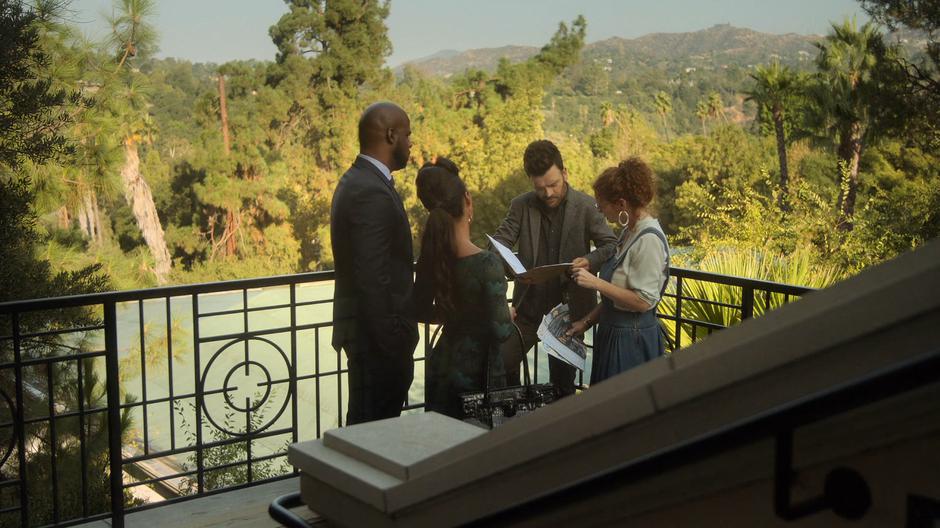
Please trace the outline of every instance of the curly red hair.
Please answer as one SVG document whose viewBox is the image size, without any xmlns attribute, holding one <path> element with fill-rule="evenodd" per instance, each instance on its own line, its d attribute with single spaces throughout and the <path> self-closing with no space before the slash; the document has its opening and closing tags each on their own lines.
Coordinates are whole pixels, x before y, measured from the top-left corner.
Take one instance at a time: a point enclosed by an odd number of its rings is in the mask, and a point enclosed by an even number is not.
<svg viewBox="0 0 940 528">
<path fill-rule="evenodd" d="M 615 166 L 605 169 L 593 184 L 593 188 L 598 198 L 610 203 L 623 199 L 633 208 L 646 207 L 651 203 L 655 195 L 653 173 L 649 166 L 640 157 L 631 157 Z"/>
</svg>

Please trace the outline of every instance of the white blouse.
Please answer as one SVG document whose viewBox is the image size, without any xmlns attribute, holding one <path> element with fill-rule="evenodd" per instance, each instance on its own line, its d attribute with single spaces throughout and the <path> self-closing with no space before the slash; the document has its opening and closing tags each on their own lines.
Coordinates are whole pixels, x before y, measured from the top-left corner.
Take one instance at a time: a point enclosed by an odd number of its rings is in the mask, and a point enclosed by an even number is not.
<svg viewBox="0 0 940 528">
<path fill-rule="evenodd" d="M 667 261 L 667 249 L 659 238 L 651 233 L 640 238 L 629 250 L 621 265 L 612 274 L 611 283 L 617 286 L 632 290 L 654 309 L 660 299 L 660 292 L 666 277 L 665 272 Z M 637 234 L 650 227 L 662 232 L 662 228 L 657 219 L 650 216 L 638 221 L 632 230 L 625 229 L 621 232 L 617 248 L 616 258 L 621 257 L 625 248 L 629 247 Z M 614 306 L 621 310 L 630 310 L 614 302 Z"/>
</svg>

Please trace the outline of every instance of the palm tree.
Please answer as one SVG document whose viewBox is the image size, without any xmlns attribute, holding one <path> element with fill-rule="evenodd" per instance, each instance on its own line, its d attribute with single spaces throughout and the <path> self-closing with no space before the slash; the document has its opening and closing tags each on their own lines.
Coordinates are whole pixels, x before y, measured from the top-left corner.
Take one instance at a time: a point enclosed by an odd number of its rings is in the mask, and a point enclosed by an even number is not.
<svg viewBox="0 0 940 528">
<path fill-rule="evenodd" d="M 706 124 L 706 119 L 710 116 L 710 111 L 708 103 L 705 99 L 700 99 L 696 105 L 696 110 L 695 115 L 699 118 L 701 123 L 703 136 L 707 135 Z"/>
<path fill-rule="evenodd" d="M 855 210 L 858 181 L 859 160 L 870 133 L 870 126 L 876 107 L 874 93 L 876 86 L 875 75 L 887 52 L 882 35 L 875 25 L 870 22 L 859 28 L 854 19 L 847 20 L 840 24 L 833 24 L 831 33 L 817 45 L 820 51 L 816 60 L 819 69 L 818 82 L 812 91 L 812 97 L 816 106 L 817 127 L 830 138 L 835 137 L 842 191 L 839 195 L 837 206 L 842 217 L 840 228 L 847 231 L 853 229 L 852 219 Z"/>
<path fill-rule="evenodd" d="M 602 123 L 605 128 L 609 126 L 615 122 L 615 114 L 612 103 L 608 101 L 606 101 L 601 104 Z"/>
<path fill-rule="evenodd" d="M 775 60 L 768 66 L 758 66 L 754 74 L 749 75 L 756 81 L 754 87 L 746 93 L 746 100 L 753 100 L 762 108 L 766 109 L 770 112 L 775 131 L 780 171 L 780 206 L 785 208 L 788 191 L 789 181 L 788 165 L 786 145 L 786 135 L 784 126 L 785 114 L 794 97 L 801 89 L 800 77 L 788 67 L 782 66 Z"/>
<path fill-rule="evenodd" d="M 709 95 L 707 101 L 710 116 L 717 118 L 721 118 L 723 122 L 727 122 L 727 117 L 724 112 L 724 105 L 720 95 L 718 92 L 713 91 Z"/>
<path fill-rule="evenodd" d="M 157 36 L 146 20 L 155 14 L 153 0 L 120 0 L 117 10 L 117 15 L 109 20 L 112 26 L 111 41 L 116 50 L 117 68 L 114 75 L 120 75 L 123 82 L 119 87 L 110 92 L 112 110 L 120 125 L 125 161 L 120 173 L 126 199 L 131 207 L 139 228 L 154 260 L 154 272 L 158 283 L 164 284 L 172 266 L 164 235 L 149 186 L 141 174 L 138 145 L 147 142 L 152 135 L 152 126 L 148 112 L 149 103 L 139 73 L 127 67 L 130 60 L 147 55 L 153 48 Z"/>
<path fill-rule="evenodd" d="M 654 96 L 654 100 L 657 111 L 661 118 L 662 123 L 667 142 L 669 141 L 669 130 L 666 119 L 667 115 L 672 112 L 672 104 L 671 97 L 665 91 L 660 91 Z"/>
</svg>

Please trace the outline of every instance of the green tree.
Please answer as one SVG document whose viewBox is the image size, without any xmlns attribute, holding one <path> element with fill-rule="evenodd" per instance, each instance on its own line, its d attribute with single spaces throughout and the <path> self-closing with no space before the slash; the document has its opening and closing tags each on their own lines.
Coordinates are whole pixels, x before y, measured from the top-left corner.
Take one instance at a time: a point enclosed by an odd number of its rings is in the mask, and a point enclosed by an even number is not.
<svg viewBox="0 0 940 528">
<path fill-rule="evenodd" d="M 263 67 L 252 63 L 231 62 L 218 67 L 218 75 L 231 81 L 219 83 L 220 89 L 208 91 L 198 100 L 197 118 L 202 134 L 195 146 L 197 150 L 178 171 L 173 186 L 179 190 L 188 189 L 191 193 L 186 199 L 173 201 L 167 208 L 180 227 L 201 234 L 196 242 L 178 232 L 172 233 L 177 245 L 177 252 L 190 267 L 201 260 L 221 274 L 224 267 L 231 268 L 234 261 L 241 260 L 255 269 L 255 273 L 282 273 L 296 266 L 298 249 L 288 222 L 290 210 L 284 199 L 287 189 L 284 164 L 276 160 L 276 154 L 271 148 L 272 137 L 266 117 L 272 90 L 264 85 Z"/>
<path fill-rule="evenodd" d="M 895 56 L 903 81 L 891 83 L 900 107 L 906 110 L 899 113 L 894 128 L 909 136 L 909 139 L 935 152 L 940 151 L 940 40 L 940 5 L 931 0 L 861 0 L 862 7 L 876 20 L 892 30 L 908 28 L 926 36 L 927 42 L 925 53 L 921 57 L 909 58 L 902 55 Z"/>
<path fill-rule="evenodd" d="M 331 194 L 343 168 L 357 153 L 356 118 L 366 104 L 385 97 L 392 81 L 391 72 L 383 65 L 392 48 L 384 21 L 389 12 L 389 3 L 376 0 L 284 0 L 290 10 L 268 31 L 278 50 L 276 61 L 268 70 L 268 84 L 277 94 L 269 100 L 274 148 L 286 163 L 286 173 L 290 181 L 302 182 L 290 189 L 288 200 L 295 213 L 293 223 L 296 239 L 302 241 L 301 267 L 319 268 L 329 245 L 326 215 Z"/>
<path fill-rule="evenodd" d="M 723 101 L 720 94 L 715 91 L 713 91 L 708 94 L 707 102 L 709 114 L 712 118 L 718 119 L 720 118 L 722 122 L 727 123 L 727 116 L 725 113 L 725 109 Z"/>
<path fill-rule="evenodd" d="M 40 4 L 45 10 L 29 9 L 20 1 L 0 0 L 0 75 L 5 89 L 0 91 L 0 117 L 4 126 L 0 139 L 0 254 L 0 302 L 102 291 L 110 284 L 97 265 L 70 272 L 54 273 L 48 261 L 40 257 L 39 250 L 44 238 L 38 226 L 29 179 L 23 168 L 64 158 L 72 149 L 65 129 L 73 118 L 67 110 L 68 101 L 78 104 L 80 96 L 55 86 L 55 77 L 48 68 L 51 60 L 42 47 L 40 36 L 48 17 L 53 15 L 47 3 Z M 90 507 L 95 514 L 109 508 L 106 416 L 95 412 L 80 429 L 77 419 L 57 420 L 57 434 L 53 441 L 47 422 L 40 422 L 26 428 L 25 469 L 15 456 L 5 461 L 3 472 L 29 474 L 27 481 L 30 511 L 27 525 L 43 525 L 52 521 L 50 488 L 53 477 L 60 482 L 59 510 L 64 519 L 80 516 L 82 509 L 75 487 L 87 478 Z M 96 378 L 90 361 L 57 361 L 50 369 L 56 377 L 52 395 L 44 391 L 24 393 L 24 415 L 32 417 L 46 416 L 52 400 L 71 409 L 79 408 L 76 387 L 81 379 L 85 389 L 83 394 L 85 409 L 103 407 L 104 386 Z M 98 317 L 83 308 L 23 313 L 19 318 L 19 331 L 25 335 L 45 331 L 99 325 Z M 37 358 L 71 353 L 58 334 L 33 336 L 20 341 L 22 357 Z M 36 387 L 45 387 L 45 369 L 23 369 L 24 382 Z M 0 502 L 6 505 L 18 503 L 18 489 L 8 486 L 0 490 Z M 14 358 L 11 340 L 0 341 L 0 363 L 10 364 Z M 22 526 L 19 512 L 0 514 L 0 526 Z M 0 371 L 0 387 L 13 387 L 13 368 Z M 12 335 L 12 318 L 0 315 L 0 333 Z M 88 472 L 82 476 L 79 436 L 83 439 Z M 59 472 L 52 474 L 51 455 L 55 446 Z M 8 424 L 1 432 L 5 446 L 12 432 Z M 80 376 L 76 365 L 80 362 L 86 367 Z M 79 343 L 78 351 L 88 350 Z"/>
<path fill-rule="evenodd" d="M 359 112 L 358 96 L 364 87 L 385 87 L 391 82 L 391 74 L 383 65 L 392 48 L 384 22 L 389 12 L 389 3 L 377 0 L 284 0 L 290 9 L 268 32 L 278 50 L 276 66 L 272 67 L 271 80 L 274 86 L 284 89 L 292 101 L 285 123 L 299 122 L 298 131 L 306 147 L 314 149 L 318 165 L 325 170 L 335 170 L 350 158 L 355 144 L 354 124 L 349 117 Z"/>
<path fill-rule="evenodd" d="M 769 110 L 773 124 L 776 140 L 780 174 L 779 184 L 781 189 L 780 200 L 781 207 L 785 206 L 789 185 L 789 172 L 787 160 L 787 138 L 785 128 L 785 120 L 788 113 L 793 110 L 794 100 L 801 91 L 801 83 L 800 79 L 793 70 L 775 61 L 768 66 L 759 66 L 751 76 L 754 80 L 754 87 L 747 93 L 747 100 L 755 101 L 761 109 Z"/>
<path fill-rule="evenodd" d="M 871 21 L 859 27 L 854 20 L 846 20 L 840 24 L 832 24 L 832 31 L 817 46 L 820 50 L 816 60 L 819 70 L 816 84 L 810 93 L 815 105 L 813 112 L 817 127 L 829 137 L 835 137 L 842 191 L 838 197 L 837 208 L 841 214 L 840 226 L 845 231 L 852 230 L 859 183 L 859 161 L 865 146 L 875 131 L 871 126 L 877 117 L 877 71 L 886 51 L 882 35 Z"/>
<path fill-rule="evenodd" d="M 660 91 L 655 94 L 654 98 L 657 114 L 660 116 L 665 136 L 667 143 L 669 140 L 669 130 L 666 119 L 668 115 L 672 112 L 672 101 L 670 96 L 664 91 Z"/>
<path fill-rule="evenodd" d="M 26 9 L 24 3 L 18 0 L 1 0 L 0 5 L 0 76 L 0 132 L 0 166 L 8 170 L 17 168 L 25 160 L 41 163 L 64 153 L 71 148 L 62 130 L 69 121 L 67 105 L 81 103 L 81 94 L 53 86 L 54 80 L 45 70 L 51 60 L 40 44 L 39 13 Z"/>
<path fill-rule="evenodd" d="M 706 125 L 706 121 L 710 114 L 710 109 L 708 103 L 705 99 L 700 99 L 696 105 L 696 109 L 695 113 L 696 117 L 700 120 L 703 135 L 707 135 Z"/>
<path fill-rule="evenodd" d="M 156 14 L 153 0 L 121 0 L 116 7 L 116 15 L 110 18 L 112 28 L 111 43 L 116 53 L 116 69 L 114 74 L 119 80 L 103 93 L 119 128 L 125 160 L 120 172 L 125 198 L 132 210 L 139 229 L 154 261 L 154 274 L 158 283 L 163 284 L 167 282 L 172 264 L 165 240 L 165 236 L 149 185 L 141 173 L 140 166 L 139 146 L 151 142 L 153 132 L 152 121 L 148 112 L 149 104 L 144 75 L 129 65 L 147 56 L 155 50 L 156 35 L 148 20 Z"/>
</svg>

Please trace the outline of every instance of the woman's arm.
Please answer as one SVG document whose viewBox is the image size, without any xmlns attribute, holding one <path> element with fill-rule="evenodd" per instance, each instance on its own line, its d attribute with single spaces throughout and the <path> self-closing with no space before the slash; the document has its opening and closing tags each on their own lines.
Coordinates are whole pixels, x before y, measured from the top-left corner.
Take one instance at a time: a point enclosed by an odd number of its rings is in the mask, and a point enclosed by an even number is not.
<svg viewBox="0 0 940 528">
<path fill-rule="evenodd" d="M 649 310 L 652 306 L 631 289 L 622 288 L 600 278 L 594 275 L 587 270 L 581 268 L 575 270 L 573 274 L 573 278 L 578 286 L 596 290 L 613 301 L 618 305 L 625 307 L 631 311 L 642 312 Z"/>
<path fill-rule="evenodd" d="M 490 326 L 492 334 L 498 342 L 503 342 L 511 336 L 514 330 L 511 313 L 506 301 L 507 282 L 503 273 L 502 259 L 493 253 L 488 253 L 483 265 L 481 277 L 485 295 L 485 301 L 489 307 L 490 319 Z"/>
</svg>

